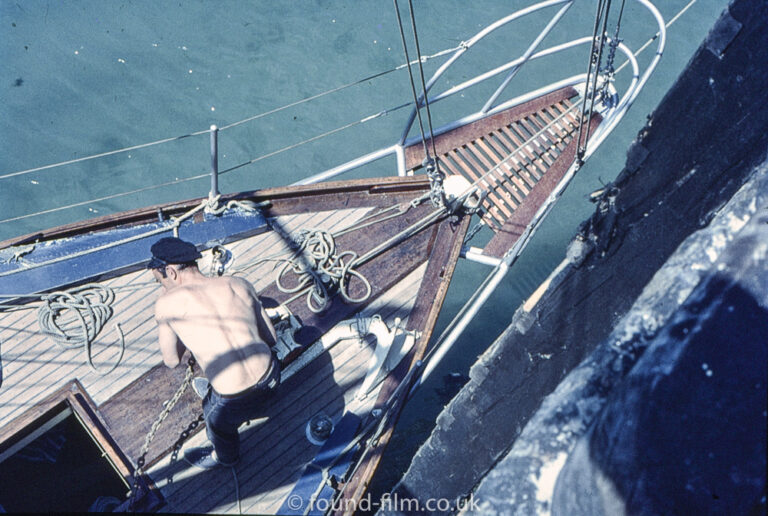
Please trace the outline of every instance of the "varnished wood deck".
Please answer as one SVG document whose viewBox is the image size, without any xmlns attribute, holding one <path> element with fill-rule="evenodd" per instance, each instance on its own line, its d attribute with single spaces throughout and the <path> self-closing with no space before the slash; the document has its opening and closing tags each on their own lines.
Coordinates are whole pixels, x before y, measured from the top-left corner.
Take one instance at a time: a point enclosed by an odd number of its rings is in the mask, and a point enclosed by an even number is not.
<svg viewBox="0 0 768 516">
<path fill-rule="evenodd" d="M 37 303 L 0 310 L 0 333 L 4 376 L 0 396 L 0 442 L 22 422 L 31 422 L 29 409 L 78 378 L 97 411 L 95 415 L 126 458 L 135 462 L 151 425 L 184 376 L 183 367 L 169 370 L 163 366 L 156 342 L 156 324 L 152 315 L 158 288 L 148 271 L 140 270 L 101 281 L 106 286 L 115 289 L 114 314 L 92 347 L 96 365 L 105 366 L 117 358 L 115 323 L 120 323 L 126 338 L 126 351 L 119 366 L 105 377 L 89 369 L 82 349 L 63 350 L 38 330 Z M 354 397 L 365 376 L 376 342 L 347 338 L 283 383 L 277 396 L 269 403 L 267 420 L 255 421 L 243 430 L 242 462 L 238 465 L 238 488 L 244 511 L 266 513 L 277 510 L 307 464 L 319 449 L 305 438 L 306 423 L 320 411 L 338 421 L 343 413 L 354 409 L 363 415 L 381 403 L 378 387 L 363 400 Z M 444 260 L 456 258 L 468 220 L 458 225 L 445 220 L 414 235 L 358 270 L 372 282 L 372 302 L 357 306 L 337 301 L 322 316 L 310 312 L 303 297 L 287 305 L 304 323 L 299 341 L 307 344 L 362 308 L 361 316 L 380 315 L 391 329 L 397 317 L 410 326 L 411 311 L 418 306 L 415 328 L 426 334 L 414 346 L 422 354 L 454 268 Z M 267 231 L 226 245 L 235 258 L 229 273 L 239 274 L 252 282 L 268 304 L 284 303 L 289 295 L 276 290 L 273 284 L 278 267 L 263 258 L 285 256 L 293 242 L 289 236 L 303 228 L 319 228 L 334 232 L 347 227 L 385 207 L 403 204 L 424 191 L 426 181 L 407 179 L 405 187 L 392 181 L 350 192 L 332 186 L 319 188 L 320 194 L 291 205 L 291 192 L 278 189 L 265 213 L 275 231 Z M 200 402 L 190 389 L 160 428 L 147 454 L 148 474 L 167 503 L 160 510 L 176 512 L 229 512 L 236 510 L 235 488 L 231 471 L 197 473 L 186 467 L 183 461 L 172 461 L 169 451 L 181 432 L 200 413 Z M 336 238 L 339 249 L 364 252 L 406 228 L 433 210 L 428 201 L 377 227 L 375 236 L 366 231 L 355 231 Z M 188 440 L 187 446 L 203 443 L 206 435 L 199 431 Z M 348 208 L 329 210 L 330 201 L 339 201 Z M 205 251 L 201 269 L 206 270 L 209 253 Z M 426 273 L 430 279 L 427 290 L 421 282 Z M 402 364 L 407 368 L 414 356 L 413 352 Z M 382 385 L 391 393 L 391 379 Z M 430 256 L 437 257 L 435 263 L 424 263 Z M 417 294 L 426 297 L 417 304 Z"/>
</svg>

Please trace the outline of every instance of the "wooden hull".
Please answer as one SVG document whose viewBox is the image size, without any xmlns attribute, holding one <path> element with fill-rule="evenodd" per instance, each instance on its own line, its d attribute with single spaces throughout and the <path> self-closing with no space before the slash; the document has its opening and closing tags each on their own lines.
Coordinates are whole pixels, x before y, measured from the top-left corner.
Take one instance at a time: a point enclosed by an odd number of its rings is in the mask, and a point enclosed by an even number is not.
<svg viewBox="0 0 768 516">
<path fill-rule="evenodd" d="M 343 497 L 340 507 L 353 507 L 364 495 L 397 420 L 409 381 L 414 378 L 429 342 L 471 218 L 436 210 L 428 199 L 430 184 L 423 176 L 337 182 L 269 189 L 221 197 L 217 206 L 231 206 L 219 215 L 205 214 L 200 199 L 146 208 L 71 225 L 0 243 L 0 297 L 0 324 L 0 338 L 5 376 L 0 395 L 11 402 L 0 407 L 0 460 L 51 407 L 58 407 L 73 384 L 86 406 L 91 430 L 129 484 L 140 457 L 144 458 L 146 504 L 141 508 L 177 512 L 229 512 L 241 505 L 244 511 L 262 513 L 304 513 L 309 499 Z M 171 234 L 176 225 L 180 236 L 204 249 L 203 270 L 208 270 L 212 246 L 223 246 L 235 258 L 227 274 L 240 274 L 253 283 L 267 307 L 284 306 L 302 323 L 293 335 L 298 347 L 280 354 L 285 373 L 281 390 L 267 405 L 269 417 L 241 429 L 243 451 L 235 483 L 229 470 L 201 473 L 189 469 L 173 450 L 183 432 L 188 445 L 203 444 L 206 436 L 194 422 L 200 413 L 200 400 L 188 389 L 146 446 L 145 439 L 162 408 L 183 381 L 185 370 L 163 367 L 158 353 L 153 308 L 157 288 L 146 268 L 151 242 Z M 481 219 L 496 232 L 482 253 L 491 260 L 504 257 L 537 222 L 574 173 L 578 124 L 575 88 L 564 88 L 434 138 L 441 169 L 449 176 L 461 176 L 479 189 Z M 115 290 L 114 314 L 91 347 L 96 368 L 114 363 L 119 354 L 114 323 L 119 323 L 128 345 L 119 366 L 105 376 L 89 368 L 83 350 L 61 350 L 36 326 L 39 293 L 74 287 L 94 281 Z M 302 229 L 320 229 L 335 234 L 337 250 L 371 258 L 361 261 L 347 291 L 352 300 L 367 292 L 362 276 L 370 283 L 370 295 L 363 303 L 344 301 L 337 295 L 328 308 L 317 314 L 304 297 L 285 292 L 275 284 L 284 262 L 299 245 L 298 235 Z M 360 387 L 370 385 L 369 366 L 377 361 L 378 338 L 343 338 L 324 348 L 320 345 L 356 321 L 368 321 L 379 315 L 393 335 L 411 335 L 412 346 L 386 377 L 361 398 Z M 304 432 L 309 419 L 323 412 L 338 425 L 328 442 L 337 447 L 331 452 L 309 442 Z M 419 168 L 418 148 L 404 149 L 409 168 Z M 323 486 L 323 473 L 338 477 L 341 493 Z M 589 124 L 594 131 L 602 120 L 596 114 Z M 293 507 L 286 505 L 290 499 L 304 501 Z M 245 201 L 259 209 L 245 210 Z"/>
<path fill-rule="evenodd" d="M 437 214 L 428 199 L 413 207 L 410 202 L 428 192 L 429 184 L 424 178 L 388 178 L 256 191 L 222 199 L 260 203 L 260 210 L 252 212 L 235 207 L 220 216 L 197 213 L 179 225 L 179 236 L 193 241 L 203 250 L 221 244 L 235 257 L 227 274 L 235 273 L 251 280 L 267 305 L 285 305 L 302 324 L 294 339 L 301 346 L 283 356 L 284 383 L 266 408 L 270 417 L 241 428 L 242 453 L 235 487 L 230 469 L 201 473 L 172 454 L 174 444 L 200 413 L 200 401 L 189 388 L 156 432 L 145 456 L 145 479 L 150 493 L 139 507 L 174 512 L 224 512 L 236 510 L 239 502 L 244 512 L 270 513 L 286 511 L 285 501 L 294 490 L 312 481 L 310 464 L 320 448 L 308 440 L 304 432 L 309 418 L 324 412 L 338 425 L 346 413 L 357 416 L 356 429 L 341 439 L 345 444 L 378 421 L 371 409 L 385 410 L 387 420 L 394 422 L 402 401 L 390 399 L 416 361 L 423 356 L 450 281 L 470 217 Z M 0 336 L 3 370 L 0 415 L 0 461 L 30 438 L 32 430 L 64 405 L 86 405 L 85 424 L 129 486 L 151 425 L 182 382 L 184 368 L 168 369 L 161 364 L 152 309 L 158 288 L 145 268 L 151 242 L 170 234 L 167 221 L 191 211 L 200 200 L 155 207 L 60 228 L 0 245 L 7 254 L 22 254 L 0 271 L 0 293 L 19 296 L 5 299 L 0 312 Z M 309 309 L 305 295 L 298 298 L 277 288 L 275 260 L 291 255 L 299 229 L 318 228 L 334 233 L 348 229 L 336 238 L 337 249 L 362 255 L 387 241 L 394 242 L 356 269 L 371 284 L 371 295 L 363 302 L 347 302 L 336 296 L 328 308 L 319 314 Z M 88 366 L 83 349 L 60 349 L 38 328 L 39 292 L 67 288 L 95 281 L 115 291 L 113 314 L 91 346 L 92 361 L 102 371 L 118 360 L 117 322 L 125 336 L 126 350 L 115 369 L 104 376 Z M 378 314 L 391 331 L 416 335 L 409 352 L 387 378 L 363 398 L 359 391 L 375 358 L 376 339 L 341 338 L 299 369 L 298 365 L 322 339 L 350 325 L 344 321 L 368 318 Z M 362 454 L 366 465 L 356 471 L 368 480 L 376 468 L 370 460 L 387 441 L 392 424 L 386 424 L 374 450 L 357 447 L 339 463 L 348 467 Z M 201 424 L 188 432 L 186 445 L 197 445 L 206 440 Z M 351 281 L 349 294 L 354 299 L 366 291 L 361 281 Z M 401 235 L 429 216 L 435 220 L 405 237 Z M 207 264 L 211 251 L 205 251 L 201 263 Z M 68 395 L 76 384 L 78 397 Z"/>
</svg>

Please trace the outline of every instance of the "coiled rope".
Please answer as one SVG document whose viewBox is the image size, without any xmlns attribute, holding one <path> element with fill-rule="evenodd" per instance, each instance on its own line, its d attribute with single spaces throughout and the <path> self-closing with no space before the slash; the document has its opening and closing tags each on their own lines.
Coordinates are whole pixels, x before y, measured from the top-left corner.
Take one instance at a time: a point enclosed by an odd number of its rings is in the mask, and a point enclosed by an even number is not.
<svg viewBox="0 0 768 516">
<path fill-rule="evenodd" d="M 320 313 L 326 309 L 330 300 L 329 288 L 337 290 L 344 300 L 351 303 L 363 302 L 371 295 L 372 289 L 369 281 L 361 273 L 354 269 L 358 261 L 358 255 L 353 251 L 336 252 L 336 244 L 333 236 L 330 232 L 320 229 L 300 230 L 296 239 L 300 245 L 292 257 L 286 260 L 276 279 L 278 289 L 286 293 L 294 293 L 307 290 L 307 306 L 313 313 Z M 350 281 L 353 276 L 362 281 L 365 291 L 361 296 L 354 297 L 349 293 Z M 291 275 L 295 276 L 293 285 L 286 286 L 284 278 Z"/>
<path fill-rule="evenodd" d="M 52 338 L 61 348 L 68 349 L 82 347 L 88 364 L 93 371 L 102 375 L 112 372 L 119 364 L 125 352 L 125 341 L 121 326 L 118 322 L 114 327 L 119 335 L 119 356 L 105 371 L 94 365 L 92 347 L 93 342 L 113 313 L 111 305 L 116 296 L 112 289 L 99 284 L 92 283 L 67 291 L 61 291 L 42 296 L 42 304 L 38 311 L 38 320 L 42 333 Z"/>
</svg>

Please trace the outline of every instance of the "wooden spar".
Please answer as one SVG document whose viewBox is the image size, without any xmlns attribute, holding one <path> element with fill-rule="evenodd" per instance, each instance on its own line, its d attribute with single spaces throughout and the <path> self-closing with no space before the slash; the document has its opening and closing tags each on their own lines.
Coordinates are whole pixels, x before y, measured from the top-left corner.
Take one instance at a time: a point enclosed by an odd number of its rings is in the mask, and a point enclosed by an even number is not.
<svg viewBox="0 0 768 516">
<path fill-rule="evenodd" d="M 387 378 L 379 394 L 376 404 L 376 408 L 383 408 L 414 364 L 424 356 L 445 297 L 461 250 L 462 240 L 454 237 L 465 233 L 471 220 L 465 216 L 456 227 L 443 226 L 438 237 L 442 241 L 448 241 L 448 233 L 453 233 L 452 245 L 436 247 L 432 254 L 409 324 L 416 328 L 423 328 L 424 333 L 418 344 L 418 348 L 413 350 L 410 357 L 410 363 L 406 360 Z M 345 487 L 344 499 L 359 502 L 366 493 L 370 480 L 377 468 L 385 448 L 393 432 L 403 405 L 407 397 L 408 389 L 401 395 L 390 408 L 394 415 L 387 422 L 379 438 L 373 446 L 364 451 L 357 470 Z M 357 507 L 360 503 L 340 503 L 339 507 Z M 430 296 L 430 290 L 434 291 L 434 297 Z"/>
</svg>

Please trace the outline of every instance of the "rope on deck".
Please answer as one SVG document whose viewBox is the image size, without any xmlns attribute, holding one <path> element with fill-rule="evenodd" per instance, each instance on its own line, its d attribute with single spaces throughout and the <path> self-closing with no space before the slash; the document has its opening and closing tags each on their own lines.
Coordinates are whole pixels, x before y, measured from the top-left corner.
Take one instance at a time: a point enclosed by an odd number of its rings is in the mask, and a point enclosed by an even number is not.
<svg viewBox="0 0 768 516">
<path fill-rule="evenodd" d="M 350 303 L 361 303 L 370 297 L 372 290 L 370 283 L 363 275 L 354 268 L 358 259 L 358 254 L 353 251 L 345 251 L 337 254 L 336 244 L 333 236 L 330 232 L 320 229 L 300 230 L 297 237 L 300 246 L 291 259 L 286 260 L 276 279 L 276 285 L 282 292 L 291 293 L 307 290 L 307 307 L 316 314 L 326 309 L 330 300 L 329 287 L 337 290 L 344 300 Z M 353 297 L 349 291 L 350 281 L 354 275 L 362 282 L 365 290 L 361 296 Z M 287 287 L 283 279 L 287 274 L 292 274 L 296 276 L 295 284 Z"/>
<path fill-rule="evenodd" d="M 60 346 L 65 349 L 82 347 L 88 364 L 93 371 L 102 375 L 112 372 L 119 364 L 125 352 L 125 339 L 119 322 L 115 326 L 115 330 L 119 335 L 119 356 L 105 371 L 96 366 L 93 360 L 92 344 L 113 313 L 111 305 L 115 298 L 115 292 L 110 288 L 99 284 L 91 283 L 66 291 L 55 292 L 42 297 L 43 304 L 38 308 L 38 320 L 42 333 L 50 337 Z"/>
</svg>

